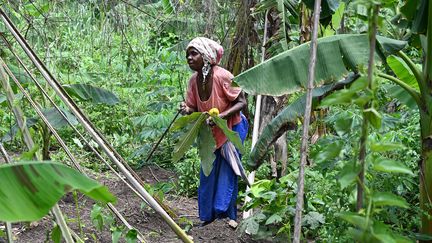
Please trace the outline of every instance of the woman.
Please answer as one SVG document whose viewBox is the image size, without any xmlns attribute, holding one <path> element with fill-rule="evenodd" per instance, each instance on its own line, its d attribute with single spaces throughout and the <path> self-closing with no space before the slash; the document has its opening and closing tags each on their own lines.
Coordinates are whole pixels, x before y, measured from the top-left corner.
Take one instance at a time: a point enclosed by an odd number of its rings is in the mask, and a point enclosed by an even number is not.
<svg viewBox="0 0 432 243">
<path fill-rule="evenodd" d="M 243 142 L 247 133 L 248 126 L 246 118 L 240 112 L 246 105 L 246 100 L 244 95 L 240 88 L 231 86 L 233 75 L 228 71 L 218 65 L 223 54 L 223 48 L 216 42 L 207 38 L 201 37 L 197 37 L 190 42 L 186 49 L 186 56 L 189 67 L 195 72 L 189 80 L 186 102 L 184 102 L 179 106 L 184 114 L 189 114 L 196 111 L 203 112 L 208 111 L 212 108 L 217 108 L 220 112 L 219 117 L 226 119 L 229 128 L 239 133 Z M 229 217 L 229 223 L 232 227 L 236 227 L 237 210 L 236 203 L 238 190 L 237 179 L 237 175 L 234 171 L 231 165 L 231 161 L 227 161 L 222 151 L 223 144 L 227 143 L 227 139 L 221 130 L 217 127 L 213 127 L 212 132 L 216 142 L 215 159 L 212 171 L 208 177 L 204 175 L 202 169 L 200 172 L 200 183 L 198 191 L 198 196 L 199 216 L 203 226 L 217 219 Z M 215 124 L 209 118 L 206 123 L 212 127 Z"/>
</svg>

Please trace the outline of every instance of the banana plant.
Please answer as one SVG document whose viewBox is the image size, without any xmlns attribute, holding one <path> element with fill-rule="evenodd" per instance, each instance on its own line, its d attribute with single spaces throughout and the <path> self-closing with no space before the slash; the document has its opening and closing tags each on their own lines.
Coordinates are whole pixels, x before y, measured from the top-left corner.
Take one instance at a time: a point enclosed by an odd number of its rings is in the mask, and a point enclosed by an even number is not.
<svg viewBox="0 0 432 243">
<path fill-rule="evenodd" d="M 418 11 L 418 16 L 426 16 L 427 30 L 426 36 L 420 36 L 423 40 L 424 60 L 422 71 L 406 54 L 401 51 L 397 52 L 395 56 L 388 57 L 388 62 L 395 75 L 394 76 L 383 73 L 379 74 L 379 76 L 393 82 L 399 86 L 405 91 L 401 94 L 412 99 L 404 100 L 407 102 L 415 103 L 420 113 L 421 146 L 421 160 L 419 164 L 420 176 L 420 204 L 423 211 L 422 216 L 422 227 L 421 231 L 423 234 L 432 235 L 432 219 L 431 221 L 432 210 L 430 207 L 431 201 L 429 195 L 432 195 L 432 47 L 432 18 L 427 18 L 427 16 L 431 16 L 432 12 L 432 4 L 422 0 L 422 4 L 427 10 L 420 8 Z"/>
</svg>

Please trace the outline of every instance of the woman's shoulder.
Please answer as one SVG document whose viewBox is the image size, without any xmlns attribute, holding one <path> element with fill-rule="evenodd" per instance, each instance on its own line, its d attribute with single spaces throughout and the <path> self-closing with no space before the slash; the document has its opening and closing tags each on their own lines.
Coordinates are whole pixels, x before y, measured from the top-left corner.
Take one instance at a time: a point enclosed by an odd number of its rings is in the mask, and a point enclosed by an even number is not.
<svg viewBox="0 0 432 243">
<path fill-rule="evenodd" d="M 197 77 L 197 72 L 194 72 L 190 77 L 188 82 L 188 86 L 194 86 L 196 82 L 195 81 Z"/>
<path fill-rule="evenodd" d="M 232 73 L 222 67 L 218 66 L 214 66 L 213 75 L 219 79 L 221 81 L 231 81 L 233 77 L 234 77 Z"/>
</svg>

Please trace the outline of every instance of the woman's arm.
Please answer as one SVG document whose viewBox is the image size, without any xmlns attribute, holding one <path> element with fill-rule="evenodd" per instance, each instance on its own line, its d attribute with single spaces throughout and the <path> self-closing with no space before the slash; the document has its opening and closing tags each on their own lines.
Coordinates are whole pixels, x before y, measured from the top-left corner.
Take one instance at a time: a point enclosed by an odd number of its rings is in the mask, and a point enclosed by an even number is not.
<svg viewBox="0 0 432 243">
<path fill-rule="evenodd" d="M 232 103 L 232 106 L 228 109 L 223 112 L 220 113 L 219 116 L 220 117 L 224 119 L 226 119 L 239 112 L 247 105 L 245 96 L 243 90 L 238 96 Z"/>
</svg>

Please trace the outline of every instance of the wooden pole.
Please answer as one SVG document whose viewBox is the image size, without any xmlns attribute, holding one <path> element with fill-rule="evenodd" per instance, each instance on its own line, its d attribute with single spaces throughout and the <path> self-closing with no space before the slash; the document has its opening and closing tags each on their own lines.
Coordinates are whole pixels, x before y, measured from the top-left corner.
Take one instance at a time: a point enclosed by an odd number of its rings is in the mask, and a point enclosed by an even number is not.
<svg viewBox="0 0 432 243">
<path fill-rule="evenodd" d="M 294 222 L 294 234 L 293 243 L 299 243 L 301 237 L 302 215 L 304 200 L 303 202 L 304 192 L 304 172 L 308 156 L 309 128 L 312 104 L 312 98 L 313 82 L 315 78 L 315 67 L 317 52 L 317 44 L 319 21 L 320 12 L 321 0 L 315 0 L 314 10 L 313 25 L 313 30 L 311 43 L 310 56 L 309 68 L 308 73 L 308 80 L 306 96 L 306 103 L 304 119 L 303 124 L 303 132 L 301 146 L 300 164 L 298 182 L 298 187 L 297 198 Z"/>
</svg>

